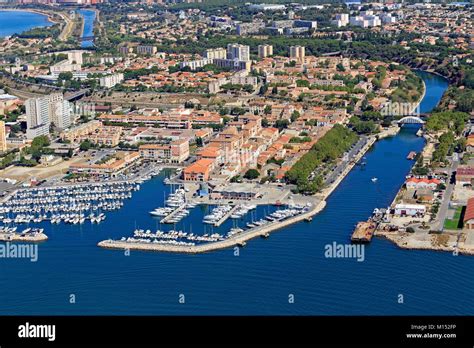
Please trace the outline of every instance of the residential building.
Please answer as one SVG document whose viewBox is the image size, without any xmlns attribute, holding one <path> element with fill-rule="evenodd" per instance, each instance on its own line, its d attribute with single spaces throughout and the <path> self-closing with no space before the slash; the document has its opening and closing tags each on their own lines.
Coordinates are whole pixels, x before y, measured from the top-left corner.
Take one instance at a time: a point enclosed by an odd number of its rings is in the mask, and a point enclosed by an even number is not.
<svg viewBox="0 0 474 348">
<path fill-rule="evenodd" d="M 237 24 L 236 28 L 237 34 L 241 36 L 250 34 L 254 34 L 258 33 L 265 28 L 265 23 L 260 21 L 256 22 L 244 23 Z"/>
<path fill-rule="evenodd" d="M 166 163 L 181 163 L 189 158 L 189 140 L 176 140 L 166 144 L 144 144 L 139 147 L 140 156 L 145 159 L 165 162 Z"/>
<path fill-rule="evenodd" d="M 180 62 L 180 68 L 188 67 L 193 71 L 204 66 L 209 64 L 213 64 L 214 60 L 215 59 L 211 59 L 205 58 L 203 59 L 190 61 L 186 61 Z"/>
<path fill-rule="evenodd" d="M 261 58 L 265 58 L 273 55 L 273 46 L 271 45 L 259 45 L 258 48 L 258 57 Z"/>
<path fill-rule="evenodd" d="M 333 20 L 333 24 L 339 27 L 345 26 L 349 24 L 349 14 L 343 13 L 345 14 L 336 14 L 336 17 L 334 21 Z"/>
<path fill-rule="evenodd" d="M 233 60 L 244 61 L 249 61 L 250 59 L 250 47 L 246 45 L 236 44 L 228 44 L 227 47 L 227 59 Z"/>
<path fill-rule="evenodd" d="M 198 160 L 187 167 L 183 171 L 183 179 L 186 181 L 208 181 L 211 172 L 214 166 L 214 159 L 207 159 L 203 158 Z"/>
<path fill-rule="evenodd" d="M 295 26 L 293 27 L 300 28 L 317 29 L 317 21 L 301 20 L 295 20 L 293 24 Z"/>
<path fill-rule="evenodd" d="M 207 49 L 204 53 L 204 57 L 208 59 L 226 59 L 227 57 L 227 50 L 224 48 L 214 48 L 212 49 Z"/>
<path fill-rule="evenodd" d="M 136 53 L 142 55 L 153 55 L 157 53 L 157 48 L 156 46 L 146 45 L 140 45 L 136 47 Z"/>
<path fill-rule="evenodd" d="M 415 190 L 428 188 L 434 191 L 441 182 L 441 181 L 437 179 L 417 178 L 413 177 L 406 180 L 405 184 L 408 190 L 409 189 L 415 189 Z"/>
<path fill-rule="evenodd" d="M 104 76 L 99 79 L 99 82 L 101 87 L 110 88 L 114 87 L 116 85 L 121 83 L 124 79 L 124 74 L 122 73 L 118 73 L 110 75 Z"/>
<path fill-rule="evenodd" d="M 38 136 L 49 135 L 49 129 L 51 122 L 51 117 L 50 112 L 55 109 L 51 107 L 49 97 L 43 97 L 39 98 L 33 98 L 26 100 L 25 104 L 26 108 L 27 130 L 26 134 L 28 139 L 32 139 Z"/>
<path fill-rule="evenodd" d="M 291 46 L 290 49 L 290 58 L 291 60 L 295 60 L 298 62 L 304 62 L 305 58 L 305 47 L 303 46 Z"/>
</svg>

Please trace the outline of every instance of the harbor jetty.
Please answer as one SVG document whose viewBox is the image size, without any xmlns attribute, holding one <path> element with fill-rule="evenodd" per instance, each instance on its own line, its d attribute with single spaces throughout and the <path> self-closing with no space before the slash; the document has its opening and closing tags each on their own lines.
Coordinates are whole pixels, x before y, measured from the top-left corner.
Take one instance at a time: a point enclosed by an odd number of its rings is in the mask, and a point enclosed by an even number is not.
<svg viewBox="0 0 474 348">
<path fill-rule="evenodd" d="M 269 233 L 302 221 L 320 212 L 326 205 L 326 201 L 321 201 L 318 205 L 311 207 L 308 211 L 281 221 L 270 223 L 247 230 L 220 241 L 195 245 L 174 245 L 154 243 L 136 242 L 131 242 L 119 240 L 105 240 L 98 243 L 99 247 L 111 249 L 120 249 L 171 252 L 196 254 L 237 246 L 244 246 L 248 240 L 258 237 L 267 237 Z"/>
<path fill-rule="evenodd" d="M 42 229 L 31 229 L 21 232 L 9 231 L 8 229 L 0 231 L 0 241 L 19 242 L 39 242 L 46 241 L 48 238 L 46 234 L 44 234 Z"/>
</svg>

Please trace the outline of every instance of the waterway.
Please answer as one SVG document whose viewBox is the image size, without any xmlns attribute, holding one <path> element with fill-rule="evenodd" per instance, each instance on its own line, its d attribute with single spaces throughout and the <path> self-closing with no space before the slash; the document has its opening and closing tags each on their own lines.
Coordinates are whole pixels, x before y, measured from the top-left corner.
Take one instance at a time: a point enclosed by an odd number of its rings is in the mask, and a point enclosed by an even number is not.
<svg viewBox="0 0 474 348">
<path fill-rule="evenodd" d="M 310 222 L 303 222 L 271 234 L 269 239 L 253 239 L 236 255 L 233 248 L 199 255 L 188 255 L 132 251 L 129 257 L 121 250 L 107 250 L 96 247 L 97 241 L 131 235 L 135 227 L 156 229 L 158 222 L 147 212 L 163 204 L 163 192 L 170 189 L 162 183 L 163 175 L 147 182 L 120 211 L 109 213 L 105 223 L 98 225 L 58 226 L 44 225 L 50 240 L 39 245 L 38 262 L 21 259 L 0 259 L 0 314 L 122 314 L 145 315 L 267 315 L 279 314 L 300 315 L 401 315 L 405 314 L 444 315 L 474 314 L 472 295 L 474 288 L 474 258 L 430 251 L 402 250 L 386 240 L 376 238 L 366 248 L 363 263 L 352 259 L 325 258 L 325 246 L 334 243 L 348 243 L 355 223 L 368 217 L 375 207 L 384 207 L 390 204 L 413 163 L 405 158 L 409 151 L 421 151 L 425 140 L 415 135 L 417 128 L 404 127 L 397 136 L 381 140 L 367 153 L 364 166 L 356 166 L 329 198 L 325 209 Z M 437 92 L 447 88 L 447 82 L 440 77 L 422 74 L 428 90 L 420 108 L 422 112 L 430 111 L 442 93 Z M 197 232 L 203 230 L 201 208 L 197 208 L 178 228 Z M 185 295 L 185 303 L 179 303 L 180 294 Z M 288 301 L 290 293 L 294 296 L 294 304 Z M 265 213 L 267 208 L 261 207 L 257 214 Z M 75 303 L 70 303 L 71 294 L 75 296 Z M 374 184 L 371 177 L 379 177 Z M 401 294 L 404 303 L 398 303 Z"/>
<path fill-rule="evenodd" d="M 96 12 L 93 10 L 91 10 L 82 9 L 77 12 L 83 17 L 84 22 L 84 26 L 82 36 L 80 37 L 93 37 L 94 35 L 94 24 L 96 16 Z M 93 39 L 92 40 L 88 40 L 82 41 L 81 48 L 89 48 L 94 46 Z"/>
<path fill-rule="evenodd" d="M 34 28 L 52 26 L 50 25 L 54 24 L 49 21 L 47 16 L 37 13 L 30 12 L 24 11 L 6 11 L 0 10 L 0 38 L 1 38 L 15 34 L 19 34 Z"/>
</svg>

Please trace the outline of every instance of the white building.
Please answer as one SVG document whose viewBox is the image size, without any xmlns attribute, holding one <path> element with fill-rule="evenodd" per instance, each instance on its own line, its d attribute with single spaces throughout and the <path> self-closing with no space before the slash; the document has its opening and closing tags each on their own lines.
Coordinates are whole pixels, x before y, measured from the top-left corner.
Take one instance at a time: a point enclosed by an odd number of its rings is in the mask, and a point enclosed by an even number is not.
<svg viewBox="0 0 474 348">
<path fill-rule="evenodd" d="M 263 4 L 251 4 L 249 5 L 249 9 L 256 11 L 272 11 L 285 10 L 286 8 L 286 6 L 281 4 L 267 4 L 261 3 Z"/>
<path fill-rule="evenodd" d="M 291 60 L 295 60 L 299 62 L 304 62 L 305 58 L 305 47 L 303 46 L 291 46 L 290 49 L 290 58 Z"/>
<path fill-rule="evenodd" d="M 180 62 L 180 68 L 188 67 L 193 71 L 204 66 L 209 64 L 213 64 L 214 59 L 211 59 L 205 58 L 203 59 L 190 61 L 186 61 Z"/>
<path fill-rule="evenodd" d="M 207 49 L 204 53 L 204 57 L 208 59 L 226 59 L 227 57 L 227 52 L 225 48 L 214 48 L 212 49 Z"/>
<path fill-rule="evenodd" d="M 381 19 L 383 24 L 389 24 L 396 23 L 397 19 L 390 14 L 385 14 L 387 15 L 383 15 Z"/>
<path fill-rule="evenodd" d="M 397 204 L 395 207 L 395 215 L 404 216 L 411 216 L 424 215 L 426 212 L 426 208 L 424 205 L 410 204 Z"/>
<path fill-rule="evenodd" d="M 83 52 L 85 51 L 77 50 L 73 50 L 71 51 L 67 51 L 68 60 L 70 64 L 78 64 L 82 65 L 83 63 Z"/>
<path fill-rule="evenodd" d="M 227 47 L 227 59 L 242 61 L 249 61 L 250 59 L 250 47 L 246 45 L 236 44 L 228 44 Z"/>
<path fill-rule="evenodd" d="M 119 84 L 124 80 L 124 76 L 123 73 L 117 73 L 115 74 L 114 74 L 106 76 L 100 78 L 99 81 L 101 87 L 110 88 L 114 87 L 115 85 Z"/>
<path fill-rule="evenodd" d="M 271 45 L 259 45 L 258 48 L 258 54 L 259 58 L 263 58 L 274 55 L 273 54 L 273 46 Z"/>
<path fill-rule="evenodd" d="M 28 139 L 32 139 L 38 136 L 44 135 L 48 135 L 49 133 L 50 120 L 49 115 L 49 102 L 48 98 L 34 98 L 26 100 L 25 104 L 26 108 L 27 128 L 26 135 Z"/>
<path fill-rule="evenodd" d="M 366 11 L 366 14 L 359 16 L 350 17 L 350 24 L 354 26 L 357 26 L 365 28 L 370 27 L 379 26 L 381 25 L 381 21 L 379 17 L 375 15 L 369 14 L 372 11 Z"/>
<path fill-rule="evenodd" d="M 63 95 L 59 93 L 54 93 L 45 97 L 28 99 L 25 103 L 26 108 L 27 130 L 27 138 L 32 139 L 41 135 L 48 135 L 50 126 L 53 123 L 57 128 L 64 129 L 70 127 L 72 122 L 69 102 L 63 99 Z"/>
</svg>

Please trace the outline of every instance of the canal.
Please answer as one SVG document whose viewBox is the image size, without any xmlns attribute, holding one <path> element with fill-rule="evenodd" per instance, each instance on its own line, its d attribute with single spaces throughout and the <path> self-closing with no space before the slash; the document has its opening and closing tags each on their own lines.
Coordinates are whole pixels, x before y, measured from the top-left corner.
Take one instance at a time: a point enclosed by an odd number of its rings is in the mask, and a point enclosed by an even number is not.
<svg viewBox="0 0 474 348">
<path fill-rule="evenodd" d="M 141 252 L 132 252 L 128 257 L 123 251 L 99 249 L 95 244 L 100 240 L 130 235 L 133 228 L 156 228 L 156 221 L 147 212 L 163 204 L 163 191 L 170 189 L 162 183 L 165 174 L 143 184 L 141 189 L 120 211 L 110 213 L 103 225 L 63 226 L 44 225 L 50 240 L 39 245 L 38 262 L 21 259 L 0 259 L 0 314 L 123 314 L 146 315 L 264 315 L 280 314 L 333 315 L 473 314 L 474 258 L 430 251 L 402 250 L 388 241 L 376 238 L 365 250 L 364 260 L 325 258 L 325 246 L 332 243 L 347 243 L 356 222 L 367 218 L 375 207 L 384 207 L 390 204 L 413 163 L 405 158 L 409 151 L 420 151 L 424 145 L 423 139 L 415 135 L 417 128 L 404 127 L 398 135 L 378 141 L 366 155 L 364 166 L 356 166 L 329 198 L 325 209 L 310 222 L 303 222 L 271 234 L 269 238 L 252 240 L 237 253 L 231 249 L 196 255 Z M 448 83 L 438 76 L 422 74 L 428 90 L 421 106 L 422 112 L 430 111 L 437 103 Z M 196 211 L 184 223 L 184 228 L 202 229 L 202 212 Z M 185 296 L 185 304 L 178 302 L 180 294 Z M 73 293 L 76 300 L 73 305 L 68 301 Z M 294 295 L 295 303 L 288 302 L 289 294 Z M 376 184 L 370 180 L 374 177 L 378 178 Z M 404 303 L 398 303 L 401 294 Z"/>
<path fill-rule="evenodd" d="M 96 16 L 96 12 L 93 10 L 82 9 L 77 12 L 83 17 L 84 23 L 83 32 L 81 37 L 85 37 L 89 38 L 94 36 L 94 24 Z M 82 41 L 81 48 L 90 48 L 94 46 L 94 44 L 93 39 L 91 40 L 86 40 Z"/>
</svg>

